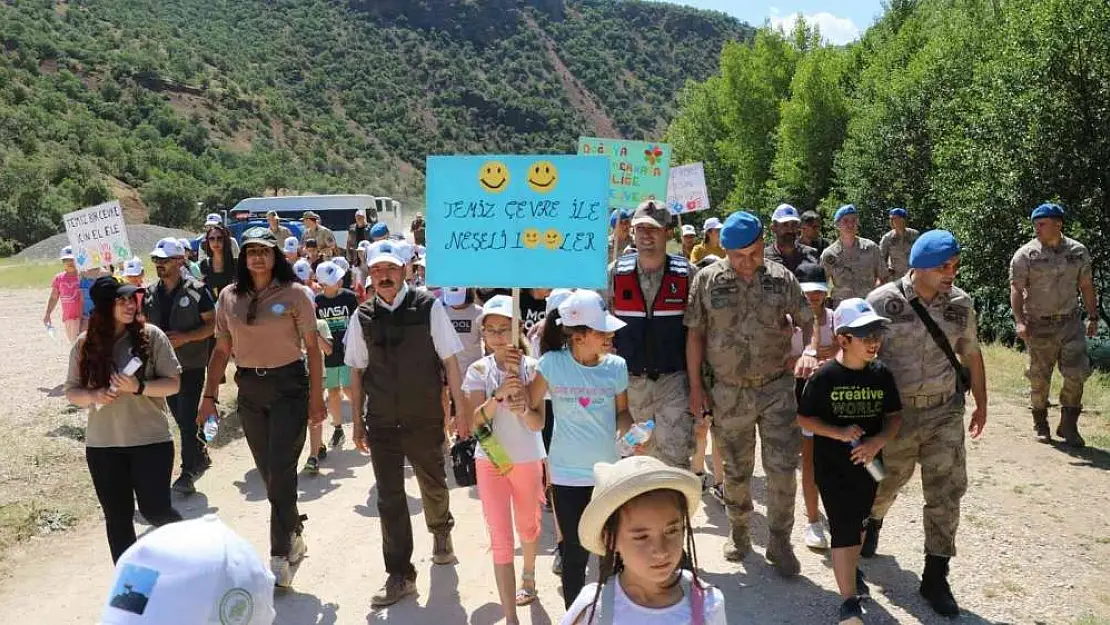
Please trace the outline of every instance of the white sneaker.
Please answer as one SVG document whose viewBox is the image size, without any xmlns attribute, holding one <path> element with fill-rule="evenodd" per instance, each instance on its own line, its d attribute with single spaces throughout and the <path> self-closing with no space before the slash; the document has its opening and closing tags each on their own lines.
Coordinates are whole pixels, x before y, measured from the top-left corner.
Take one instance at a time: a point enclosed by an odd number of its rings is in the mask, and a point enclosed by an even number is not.
<svg viewBox="0 0 1110 625">
<path fill-rule="evenodd" d="M 807 525 L 804 531 L 804 542 L 807 547 L 813 549 L 828 549 L 829 543 L 823 523 L 819 521 Z"/>
<path fill-rule="evenodd" d="M 304 557 L 307 551 L 307 546 L 303 536 L 303 534 L 294 533 L 291 545 L 290 553 L 288 557 L 288 562 L 294 565 L 300 562 Z"/>
<path fill-rule="evenodd" d="M 273 556 L 270 561 L 271 570 L 275 578 L 275 586 L 283 588 L 288 588 L 292 586 L 293 578 L 292 568 L 287 557 Z"/>
</svg>

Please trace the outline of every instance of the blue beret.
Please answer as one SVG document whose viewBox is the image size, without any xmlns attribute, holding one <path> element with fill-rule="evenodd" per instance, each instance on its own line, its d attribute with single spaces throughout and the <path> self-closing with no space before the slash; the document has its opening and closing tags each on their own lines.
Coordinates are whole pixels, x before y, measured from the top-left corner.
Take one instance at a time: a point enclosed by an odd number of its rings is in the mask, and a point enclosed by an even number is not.
<svg viewBox="0 0 1110 625">
<path fill-rule="evenodd" d="M 854 205 L 849 204 L 841 207 L 835 212 L 834 217 L 834 224 L 839 222 L 844 216 L 852 214 L 857 214 L 857 211 Z"/>
<path fill-rule="evenodd" d="M 902 208 L 892 208 L 889 212 L 889 217 L 898 217 L 907 218 L 908 216 L 906 209 Z"/>
<path fill-rule="evenodd" d="M 1064 219 L 1065 215 L 1064 209 L 1056 203 L 1044 203 L 1033 210 L 1031 216 L 1031 220 L 1035 220 L 1039 218 L 1050 217 Z"/>
<path fill-rule="evenodd" d="M 372 226 L 370 233 L 371 237 L 383 237 L 388 235 L 389 231 L 387 225 L 384 223 L 377 223 Z"/>
<path fill-rule="evenodd" d="M 728 216 L 723 225 L 720 236 L 720 246 L 728 251 L 747 247 L 760 240 L 763 229 L 762 224 L 757 216 L 745 211 L 738 211 Z"/>
<path fill-rule="evenodd" d="M 610 215 L 609 222 L 610 228 L 615 228 L 619 219 L 622 221 L 631 219 L 631 213 L 626 209 L 614 209 Z"/>
<path fill-rule="evenodd" d="M 914 243 L 909 254 L 909 266 L 914 269 L 932 269 L 938 267 L 946 262 L 961 251 L 959 244 L 953 234 L 945 230 L 932 230 L 922 234 Z"/>
</svg>

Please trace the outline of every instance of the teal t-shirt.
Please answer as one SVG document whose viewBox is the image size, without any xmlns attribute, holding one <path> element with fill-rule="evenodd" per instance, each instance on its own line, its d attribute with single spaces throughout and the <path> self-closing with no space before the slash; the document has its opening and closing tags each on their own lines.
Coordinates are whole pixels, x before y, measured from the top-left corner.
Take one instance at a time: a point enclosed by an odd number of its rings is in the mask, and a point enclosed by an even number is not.
<svg viewBox="0 0 1110 625">
<path fill-rule="evenodd" d="M 603 357 L 597 365 L 588 367 L 576 362 L 568 350 L 545 353 L 540 359 L 537 367 L 547 383 L 553 406 L 554 424 L 549 456 L 552 483 L 564 486 L 594 486 L 593 467 L 596 462 L 614 463 L 619 459 L 616 447 L 616 396 L 627 390 L 629 381 L 626 363 L 623 358 L 610 354 Z"/>
</svg>

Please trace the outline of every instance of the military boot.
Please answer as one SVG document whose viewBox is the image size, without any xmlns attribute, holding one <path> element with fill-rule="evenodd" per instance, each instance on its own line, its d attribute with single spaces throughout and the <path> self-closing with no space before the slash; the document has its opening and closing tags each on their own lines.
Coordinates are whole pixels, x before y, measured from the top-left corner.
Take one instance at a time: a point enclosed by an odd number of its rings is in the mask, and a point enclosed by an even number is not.
<svg viewBox="0 0 1110 625">
<path fill-rule="evenodd" d="M 1047 409 L 1033 409 L 1032 411 L 1035 435 L 1042 442 L 1051 442 L 1051 436 Z"/>
<path fill-rule="evenodd" d="M 788 536 L 776 536 L 772 535 L 769 541 L 766 553 L 767 560 L 773 564 L 776 571 L 780 576 L 787 578 L 797 576 L 800 572 L 800 564 L 794 553 L 793 549 Z"/>
<path fill-rule="evenodd" d="M 730 535 L 726 541 L 723 550 L 723 555 L 726 560 L 730 562 L 741 562 L 747 554 L 751 552 L 752 546 L 749 532 L 747 528 L 735 529 L 731 531 Z"/>
<path fill-rule="evenodd" d="M 1081 448 L 1085 447 L 1085 441 L 1081 436 L 1078 430 L 1077 423 L 1082 408 L 1066 407 L 1061 407 L 1061 420 L 1056 432 L 1057 436 L 1065 441 L 1067 445 L 1077 448 Z"/>
<path fill-rule="evenodd" d="M 879 534 L 883 523 L 882 519 L 869 518 L 866 522 L 865 527 L 865 533 L 861 549 L 861 557 L 868 558 L 874 557 L 876 553 L 879 538 Z"/>
<path fill-rule="evenodd" d="M 943 616 L 950 617 L 955 617 L 959 615 L 959 608 L 950 588 L 947 578 L 949 570 L 949 557 L 926 555 L 926 560 L 919 591 L 923 598 L 925 598 L 934 611 Z"/>
</svg>

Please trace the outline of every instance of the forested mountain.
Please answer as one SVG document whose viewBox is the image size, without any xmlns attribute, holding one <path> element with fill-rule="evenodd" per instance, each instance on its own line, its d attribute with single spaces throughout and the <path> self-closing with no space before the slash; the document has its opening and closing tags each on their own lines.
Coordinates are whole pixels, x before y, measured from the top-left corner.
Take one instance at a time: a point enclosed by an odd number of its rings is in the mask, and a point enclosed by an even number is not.
<svg viewBox="0 0 1110 625">
<path fill-rule="evenodd" d="M 661 136 L 675 110 L 676 94 L 688 80 L 702 80 L 714 72 L 725 41 L 751 39 L 751 29 L 724 15 L 660 3 L 599 0 L 7 0 L 0 4 L 0 244 L 10 250 L 59 230 L 59 213 L 115 196 L 124 198 L 129 217 L 173 225 L 193 222 L 198 213 L 274 189 L 390 195 L 416 205 L 422 200 L 424 156 L 431 153 L 570 151 L 581 133 L 647 139 Z"/>
</svg>

